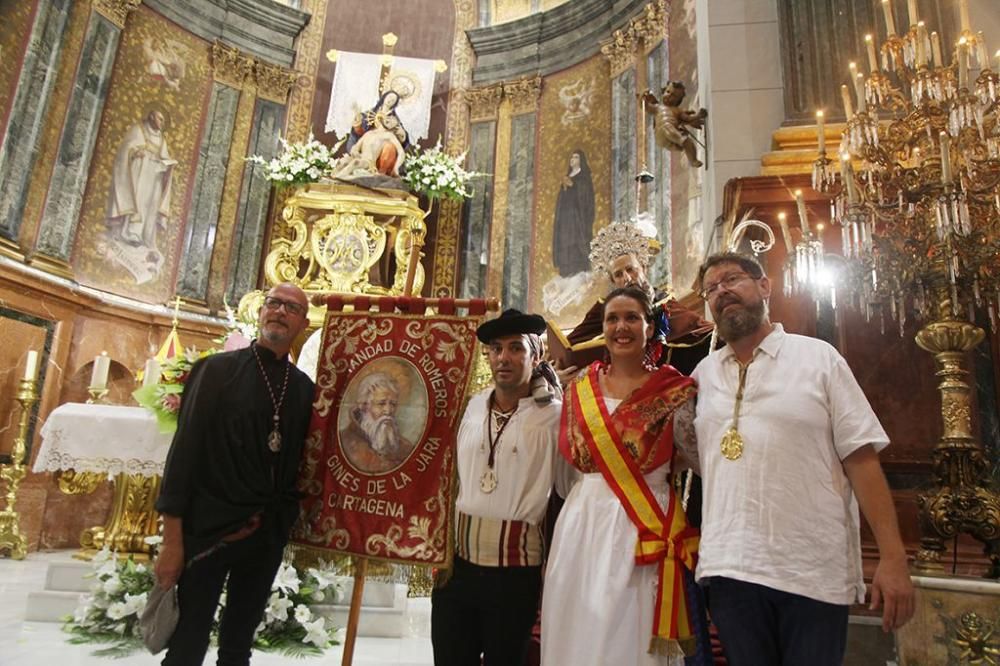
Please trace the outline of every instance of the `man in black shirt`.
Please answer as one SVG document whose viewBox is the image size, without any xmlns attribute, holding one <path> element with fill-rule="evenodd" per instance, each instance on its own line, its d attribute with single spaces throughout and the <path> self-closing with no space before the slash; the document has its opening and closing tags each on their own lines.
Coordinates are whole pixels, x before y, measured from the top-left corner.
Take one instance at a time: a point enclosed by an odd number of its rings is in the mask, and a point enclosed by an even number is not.
<svg viewBox="0 0 1000 666">
<path fill-rule="evenodd" d="M 218 665 L 249 664 L 254 631 L 260 622 L 291 526 L 298 514 L 297 472 L 311 413 L 313 383 L 289 361 L 289 346 L 308 324 L 308 303 L 305 295 L 296 285 L 282 284 L 269 290 L 259 315 L 260 336 L 246 349 L 212 355 L 195 364 L 185 385 L 176 431 L 166 463 L 161 490 L 156 505 L 164 520 L 164 539 L 155 567 L 158 584 L 165 589 L 178 584 L 180 619 L 162 664 L 167 665 L 201 665 L 208 647 L 210 631 L 227 574 L 227 596 L 219 633 Z"/>
</svg>

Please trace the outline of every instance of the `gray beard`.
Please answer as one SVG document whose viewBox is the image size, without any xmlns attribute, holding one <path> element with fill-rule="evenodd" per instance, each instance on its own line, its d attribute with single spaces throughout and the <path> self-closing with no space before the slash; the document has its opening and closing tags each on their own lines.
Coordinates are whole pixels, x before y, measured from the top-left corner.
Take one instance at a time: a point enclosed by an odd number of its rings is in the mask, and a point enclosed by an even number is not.
<svg viewBox="0 0 1000 666">
<path fill-rule="evenodd" d="M 369 440 L 371 448 L 380 455 L 391 455 L 398 451 L 400 436 L 397 424 L 393 416 L 385 416 L 374 418 L 364 412 L 359 420 L 359 425 Z"/>
<path fill-rule="evenodd" d="M 762 300 L 754 305 L 743 304 L 743 308 L 731 313 L 722 315 L 717 322 L 719 337 L 728 342 L 736 341 L 754 333 L 762 325 L 766 312 L 765 302 Z"/>
</svg>

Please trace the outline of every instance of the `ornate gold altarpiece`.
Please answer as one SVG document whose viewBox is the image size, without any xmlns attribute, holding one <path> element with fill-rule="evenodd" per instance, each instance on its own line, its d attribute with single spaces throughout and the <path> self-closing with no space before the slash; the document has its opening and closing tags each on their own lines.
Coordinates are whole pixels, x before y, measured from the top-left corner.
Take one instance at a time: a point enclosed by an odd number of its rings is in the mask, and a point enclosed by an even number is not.
<svg viewBox="0 0 1000 666">
<path fill-rule="evenodd" d="M 403 295 L 413 246 L 422 247 L 426 235 L 425 214 L 414 195 L 398 190 L 369 188 L 343 183 L 318 183 L 301 187 L 285 201 L 281 214 L 285 226 L 273 239 L 264 263 L 265 281 L 271 285 L 286 282 L 296 284 L 309 294 L 336 292 L 381 295 Z M 424 284 L 425 272 L 417 254 L 412 293 L 419 294 Z M 313 326 L 323 319 L 310 316 Z"/>
</svg>

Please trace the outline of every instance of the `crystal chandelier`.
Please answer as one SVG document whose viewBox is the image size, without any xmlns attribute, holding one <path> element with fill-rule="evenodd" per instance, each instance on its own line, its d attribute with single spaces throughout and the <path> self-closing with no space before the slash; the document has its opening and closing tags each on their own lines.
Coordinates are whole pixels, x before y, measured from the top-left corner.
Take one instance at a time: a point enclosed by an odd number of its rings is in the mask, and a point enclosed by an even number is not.
<svg viewBox="0 0 1000 666">
<path fill-rule="evenodd" d="M 989 463 L 972 432 L 970 392 L 963 363 L 965 354 L 982 342 L 985 332 L 975 324 L 980 314 L 996 333 L 1000 310 L 1000 76 L 991 64 L 982 33 L 971 30 L 967 0 L 960 0 L 961 34 L 946 63 L 939 36 L 918 19 L 916 0 L 908 0 L 909 29 L 897 35 L 889 0 L 882 0 L 888 38 L 879 46 L 872 35 L 865 36 L 868 76 L 854 63 L 850 63 L 850 86 L 840 87 L 848 122 L 835 159 L 828 159 L 823 141 L 813 171 L 813 188 L 830 196 L 833 222 L 840 230 L 845 272 L 836 280 L 867 319 L 895 320 L 901 336 L 909 315 L 923 324 L 915 339 L 920 347 L 935 354 L 941 385 L 943 437 L 933 450 L 937 488 L 918 497 L 922 538 L 916 566 L 923 570 L 939 570 L 945 542 L 963 531 L 984 542 L 992 564 L 989 576 L 1000 577 L 1000 498 L 988 488 Z M 979 73 L 970 80 L 970 67 Z"/>
<path fill-rule="evenodd" d="M 855 94 L 844 84 L 842 94 L 848 121 L 836 160 L 828 159 L 823 144 L 813 170 L 813 188 L 833 196 L 833 221 L 840 227 L 844 255 L 850 266 L 849 288 L 866 317 L 891 317 L 903 327 L 909 312 L 926 322 L 944 316 L 975 322 L 975 310 L 984 310 L 995 332 L 1000 314 L 1000 123 L 998 119 L 1000 76 L 991 66 L 983 34 L 974 32 L 968 24 L 967 0 L 961 0 L 962 31 L 950 64 L 944 61 L 938 33 L 930 32 L 916 16 L 916 2 L 910 0 L 910 28 L 904 35 L 896 34 L 889 0 L 882 0 L 889 38 L 879 47 L 871 35 L 865 36 L 869 72 L 867 78 L 854 62 L 849 66 Z M 970 67 L 973 62 L 980 73 L 970 82 Z M 945 313 L 935 311 L 945 301 Z"/>
</svg>

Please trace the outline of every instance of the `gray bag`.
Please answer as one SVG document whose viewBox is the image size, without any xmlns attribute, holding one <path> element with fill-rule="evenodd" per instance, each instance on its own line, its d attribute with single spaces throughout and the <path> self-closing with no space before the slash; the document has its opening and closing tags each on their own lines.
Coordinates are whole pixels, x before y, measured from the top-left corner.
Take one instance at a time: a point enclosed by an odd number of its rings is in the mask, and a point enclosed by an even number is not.
<svg viewBox="0 0 1000 666">
<path fill-rule="evenodd" d="M 156 583 L 148 596 L 146 605 L 140 616 L 139 624 L 144 644 L 151 654 L 156 654 L 165 649 L 175 629 L 179 619 L 179 610 L 176 584 L 166 590 Z"/>
</svg>

